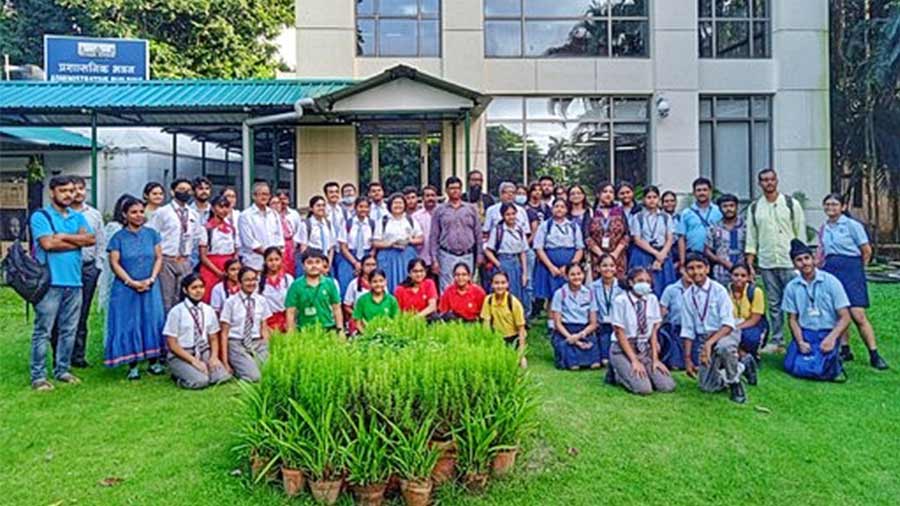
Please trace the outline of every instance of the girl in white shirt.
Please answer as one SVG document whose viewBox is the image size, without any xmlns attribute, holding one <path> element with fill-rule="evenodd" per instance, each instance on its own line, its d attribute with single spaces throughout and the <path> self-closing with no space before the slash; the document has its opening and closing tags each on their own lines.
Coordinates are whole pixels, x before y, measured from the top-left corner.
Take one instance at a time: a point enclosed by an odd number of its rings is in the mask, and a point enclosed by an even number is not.
<svg viewBox="0 0 900 506">
<path fill-rule="evenodd" d="M 308 249 L 316 249 L 322 251 L 328 258 L 329 266 L 333 263 L 335 249 L 337 248 L 339 239 L 336 235 L 333 227 L 327 218 L 327 209 L 326 200 L 320 194 L 311 198 L 309 202 L 309 213 L 304 223 L 302 235 L 298 232 L 294 241 L 301 245 L 301 251 L 305 252 Z"/>
<path fill-rule="evenodd" d="M 237 228 L 229 222 L 228 217 L 231 211 L 231 204 L 224 196 L 220 195 L 213 198 L 210 203 L 212 213 L 208 221 L 204 224 L 205 241 L 201 240 L 199 246 L 200 274 L 207 288 L 202 301 L 208 304 L 211 300 L 212 290 L 216 283 L 224 277 L 224 267 L 227 261 L 236 257 L 237 249 Z"/>
<path fill-rule="evenodd" d="M 217 317 L 213 309 L 201 300 L 206 291 L 203 279 L 196 274 L 190 273 L 181 282 L 181 289 L 183 300 L 169 311 L 163 331 L 167 341 L 169 369 L 177 385 L 182 388 L 191 389 L 200 389 L 225 382 L 233 378 L 219 359 L 219 334 L 220 328 Z"/>
<path fill-rule="evenodd" d="M 206 291 L 211 292 L 210 299 L 210 304 L 218 316 L 221 312 L 226 300 L 240 290 L 240 283 L 238 279 L 238 275 L 242 265 L 238 258 L 232 258 L 225 262 L 223 269 L 224 275 L 219 282 L 215 284 L 211 290 Z"/>
<path fill-rule="evenodd" d="M 373 245 L 378 251 L 377 256 L 378 266 L 388 274 L 388 292 L 393 294 L 396 287 L 406 278 L 409 262 L 416 259 L 418 255 L 415 247 L 424 243 L 424 238 L 422 230 L 419 224 L 405 213 L 406 206 L 403 194 L 395 193 L 388 198 L 388 208 L 391 215 L 382 217 L 381 222 L 376 222 L 375 233 L 373 237 Z"/>
<path fill-rule="evenodd" d="M 362 269 L 362 264 L 366 258 L 372 256 L 372 240 L 375 230 L 375 222 L 369 216 L 369 203 L 367 198 L 361 197 L 355 200 L 355 214 L 346 220 L 346 233 L 338 238 L 340 250 L 335 256 L 335 269 L 336 277 L 341 287 L 341 295 L 346 295 L 349 286 Z"/>
<path fill-rule="evenodd" d="M 268 341 L 270 332 L 266 321 L 271 315 L 266 299 L 258 293 L 258 273 L 250 267 L 242 267 L 238 275 L 241 288 L 237 294 L 231 296 L 225 303 L 220 316 L 220 342 L 224 358 L 222 362 L 226 369 L 237 378 L 256 383 L 261 378 L 260 365 L 268 359 Z"/>
<path fill-rule="evenodd" d="M 345 316 L 345 321 L 348 322 L 348 328 L 351 334 L 355 334 L 358 329 L 352 317 L 352 313 L 358 298 L 369 291 L 369 283 L 371 274 L 379 267 L 374 257 L 368 256 L 362 259 L 360 274 L 347 285 L 345 294 L 342 301 L 342 306 Z"/>
<path fill-rule="evenodd" d="M 279 247 L 269 247 L 264 253 L 264 264 L 259 283 L 259 292 L 265 299 L 272 314 L 266 322 L 270 330 L 286 331 L 285 308 L 284 303 L 288 289 L 294 280 L 293 276 L 285 271 L 283 260 L 283 255 Z"/>
</svg>

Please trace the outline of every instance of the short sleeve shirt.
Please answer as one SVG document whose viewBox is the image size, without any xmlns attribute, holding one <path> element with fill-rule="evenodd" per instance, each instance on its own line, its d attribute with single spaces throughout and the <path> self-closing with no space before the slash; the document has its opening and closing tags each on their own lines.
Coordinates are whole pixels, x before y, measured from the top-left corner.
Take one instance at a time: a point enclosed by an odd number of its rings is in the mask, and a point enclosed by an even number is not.
<svg viewBox="0 0 900 506">
<path fill-rule="evenodd" d="M 371 292 L 367 292 L 358 298 L 353 310 L 353 317 L 355 320 L 368 321 L 378 316 L 395 317 L 399 312 L 399 306 L 396 298 L 390 294 L 385 294 L 380 302 L 376 303 Z"/>
<path fill-rule="evenodd" d="M 220 331 L 220 326 L 215 312 L 212 307 L 202 302 L 196 305 L 199 310 L 195 318 L 191 313 L 191 308 L 194 304 L 187 299 L 172 308 L 168 313 L 162 335 L 174 337 L 182 348 L 193 348 L 199 345 L 207 346 L 209 342 L 209 336 Z"/>
<path fill-rule="evenodd" d="M 313 286 L 309 285 L 307 277 L 303 276 L 295 280 L 288 290 L 285 301 L 285 308 L 296 308 L 296 322 L 298 329 L 318 324 L 329 329 L 336 325 L 333 312 L 333 306 L 340 304 L 340 295 L 332 279 L 326 276 L 321 276 L 317 285 Z"/>
<path fill-rule="evenodd" d="M 527 232 L 517 224 L 513 228 L 504 223 L 491 229 L 485 248 L 493 251 L 498 254 L 519 254 L 528 250 Z"/>
<path fill-rule="evenodd" d="M 598 308 L 597 313 L 597 319 L 599 323 L 611 323 L 611 315 L 614 302 L 619 295 L 624 293 L 618 282 L 614 279 L 611 287 L 607 287 L 601 278 L 592 283 L 591 289 Z"/>
<path fill-rule="evenodd" d="M 439 312 L 444 313 L 452 311 L 455 315 L 467 321 L 473 321 L 479 318 L 486 294 L 480 286 L 471 283 L 464 293 L 460 293 L 455 284 L 451 284 L 442 294 L 439 303 Z"/>
<path fill-rule="evenodd" d="M 501 297 L 494 294 L 487 296 L 482 307 L 480 316 L 486 326 L 495 330 L 500 333 L 505 337 L 513 336 L 518 334 L 520 328 L 526 325 L 523 304 L 514 296 L 508 293 Z"/>
<path fill-rule="evenodd" d="M 651 212 L 646 209 L 642 209 L 632 220 L 633 226 L 631 233 L 633 237 L 640 238 L 649 243 L 653 248 L 660 249 L 664 247 L 667 237 L 674 232 L 674 221 L 663 211 Z"/>
<path fill-rule="evenodd" d="M 719 331 L 723 326 L 735 327 L 734 311 L 731 299 L 726 288 L 714 280 L 708 279 L 705 285 L 701 287 L 694 285 L 685 290 L 681 325 L 682 323 L 681 337 L 692 340 L 702 335 L 710 335 Z"/>
<path fill-rule="evenodd" d="M 817 269 L 815 277 L 811 283 L 807 282 L 802 276 L 798 276 L 791 280 L 786 287 L 783 295 L 782 308 L 787 313 L 797 315 L 801 328 L 809 330 L 832 330 L 836 324 L 838 319 L 837 310 L 850 307 L 850 303 L 842 285 L 838 279 L 829 273 Z"/>
<path fill-rule="evenodd" d="M 373 239 L 384 241 L 392 243 L 399 241 L 408 241 L 415 237 L 423 236 L 423 232 L 419 223 L 404 215 L 400 219 L 390 216 L 387 221 L 383 220 L 376 222 L 376 229 Z"/>
<path fill-rule="evenodd" d="M 614 301 L 611 319 L 612 326 L 623 329 L 627 339 L 635 339 L 643 343 L 649 340 L 654 326 L 662 321 L 659 302 L 654 294 L 649 294 L 641 300 L 637 297 L 629 293 L 622 293 Z M 642 333 L 638 322 L 637 305 L 642 302 L 646 305 L 646 323 Z"/>
<path fill-rule="evenodd" d="M 230 296 L 226 301 L 219 317 L 220 323 L 226 323 L 230 326 L 228 339 L 243 339 L 243 330 L 246 319 L 246 302 L 250 296 L 254 301 L 251 327 L 251 337 L 258 340 L 261 336 L 261 330 L 263 322 L 271 316 L 272 314 L 264 297 L 255 292 L 248 296 L 242 291 Z"/>
<path fill-rule="evenodd" d="M 734 317 L 741 320 L 747 320 L 755 314 L 765 315 L 765 296 L 761 288 L 754 285 L 753 300 L 751 304 L 747 293 L 751 285 L 747 285 L 742 292 L 739 298 L 734 297 L 732 290 L 729 290 L 734 308 Z"/>
<path fill-rule="evenodd" d="M 533 245 L 535 249 L 548 249 L 567 248 L 584 249 L 584 244 L 582 231 L 578 226 L 568 219 L 564 219 L 561 223 L 555 220 L 544 222 L 537 230 L 534 240 Z"/>
<path fill-rule="evenodd" d="M 665 288 L 659 301 L 661 306 L 667 309 L 665 321 L 671 325 L 676 326 L 681 325 L 682 310 L 684 299 L 685 286 L 680 279 Z"/>
<path fill-rule="evenodd" d="M 64 287 L 82 287 L 82 255 L 81 248 L 48 253 L 42 249 L 38 240 L 43 237 L 54 235 L 54 233 L 65 234 L 77 234 L 82 227 L 89 233 L 94 233 L 84 216 L 85 215 L 68 208 L 65 216 L 59 213 L 54 206 L 50 205 L 44 208 L 52 221 L 52 227 L 46 216 L 41 212 L 33 213 L 30 220 L 32 235 L 35 244 L 36 258 L 40 263 L 48 265 L 51 275 L 51 286 Z"/>
<path fill-rule="evenodd" d="M 856 257 L 861 256 L 861 246 L 869 243 L 868 236 L 863 226 L 860 222 L 848 217 L 842 214 L 835 223 L 827 222 L 823 225 L 821 235 L 821 245 L 826 256 L 831 255 L 840 255 Z"/>
<path fill-rule="evenodd" d="M 437 290 L 434 283 L 431 279 L 426 279 L 420 285 L 417 292 L 412 289 L 401 284 L 396 287 L 394 295 L 397 299 L 400 309 L 406 312 L 419 312 L 423 310 L 427 307 L 430 300 L 436 300 L 438 297 Z"/>
<path fill-rule="evenodd" d="M 582 286 L 576 291 L 573 292 L 568 285 L 564 285 L 554 293 L 551 303 L 551 311 L 561 314 L 562 323 L 583 325 L 589 323 L 590 319 L 590 314 L 597 311 L 597 305 L 596 300 L 588 287 Z"/>
<path fill-rule="evenodd" d="M 717 205 L 713 204 L 709 204 L 706 208 L 701 210 L 696 203 L 690 207 L 682 211 L 680 220 L 677 225 L 676 232 L 679 236 L 685 237 L 687 250 L 704 253 L 709 228 L 713 225 L 721 221 L 722 215 Z"/>
</svg>

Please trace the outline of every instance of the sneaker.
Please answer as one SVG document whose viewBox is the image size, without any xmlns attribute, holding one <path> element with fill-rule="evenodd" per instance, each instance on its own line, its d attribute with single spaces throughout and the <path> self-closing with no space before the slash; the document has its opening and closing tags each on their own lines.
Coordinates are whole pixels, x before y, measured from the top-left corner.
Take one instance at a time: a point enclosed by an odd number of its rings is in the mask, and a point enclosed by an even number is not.
<svg viewBox="0 0 900 506">
<path fill-rule="evenodd" d="M 885 360 L 876 352 L 871 356 L 870 361 L 870 365 L 877 370 L 885 370 L 889 369 L 889 367 Z"/>
<path fill-rule="evenodd" d="M 130 368 L 127 377 L 127 379 L 132 381 L 139 380 L 140 378 L 140 372 L 137 366 Z"/>
<path fill-rule="evenodd" d="M 152 375 L 158 376 L 165 374 L 165 368 L 161 363 L 157 362 L 148 367 L 148 372 Z"/>
<path fill-rule="evenodd" d="M 743 360 L 745 367 L 743 374 L 746 379 L 748 384 L 752 386 L 756 386 L 758 382 L 758 376 L 757 363 L 752 355 L 747 355 Z"/>
<path fill-rule="evenodd" d="M 745 391 L 742 383 L 738 382 L 730 386 L 730 400 L 736 403 L 741 404 L 746 403 L 747 399 Z"/>
<path fill-rule="evenodd" d="M 40 392 L 47 391 L 51 391 L 55 388 L 52 383 L 45 379 L 40 379 L 32 382 L 31 387 L 34 390 Z"/>
<path fill-rule="evenodd" d="M 69 384 L 77 384 L 81 383 L 81 380 L 73 374 L 67 372 L 57 377 L 58 381 Z"/>
<path fill-rule="evenodd" d="M 854 360 L 854 355 L 852 351 L 849 347 L 845 347 L 847 348 L 842 347 L 840 354 L 840 356 L 843 362 L 850 362 Z"/>
<path fill-rule="evenodd" d="M 779 354 L 784 353 L 785 349 L 783 345 L 776 343 L 769 343 L 759 351 L 764 354 Z"/>
</svg>

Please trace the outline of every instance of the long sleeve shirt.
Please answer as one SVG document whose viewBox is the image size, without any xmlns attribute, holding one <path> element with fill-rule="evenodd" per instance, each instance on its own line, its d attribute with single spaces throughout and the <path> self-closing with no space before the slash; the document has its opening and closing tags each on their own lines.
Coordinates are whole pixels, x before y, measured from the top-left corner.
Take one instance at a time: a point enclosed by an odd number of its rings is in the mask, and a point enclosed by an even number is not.
<svg viewBox="0 0 900 506">
<path fill-rule="evenodd" d="M 263 256 L 253 250 L 260 249 L 265 249 L 272 246 L 283 247 L 285 244 L 280 219 L 275 211 L 267 207 L 261 210 L 254 205 L 240 213 L 238 220 L 238 226 L 241 245 L 240 254 L 244 264 L 256 270 L 261 270 L 263 263 Z"/>
<path fill-rule="evenodd" d="M 756 256 L 760 269 L 793 269 L 793 264 L 790 257 L 790 243 L 793 238 L 806 242 L 806 225 L 804 212 L 799 202 L 793 198 L 793 214 L 787 206 L 785 195 L 780 194 L 774 202 L 769 202 L 764 196 L 759 198 L 748 210 L 746 219 L 747 229 L 745 252 Z M 755 213 L 752 212 L 755 206 Z"/>
<path fill-rule="evenodd" d="M 461 202 L 457 207 L 448 202 L 437 207 L 433 213 L 428 246 L 432 260 L 436 259 L 440 250 L 444 250 L 456 255 L 463 255 L 474 252 L 477 260 L 482 258 L 482 233 L 480 229 L 480 219 L 477 209 L 473 205 Z"/>
</svg>

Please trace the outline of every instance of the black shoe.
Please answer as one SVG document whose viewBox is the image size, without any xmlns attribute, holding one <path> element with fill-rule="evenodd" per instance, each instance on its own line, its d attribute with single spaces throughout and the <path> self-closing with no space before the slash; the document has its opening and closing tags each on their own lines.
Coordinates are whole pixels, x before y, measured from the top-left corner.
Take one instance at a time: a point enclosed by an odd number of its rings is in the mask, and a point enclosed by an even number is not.
<svg viewBox="0 0 900 506">
<path fill-rule="evenodd" d="M 743 404 L 747 402 L 747 397 L 742 383 L 738 382 L 731 385 L 730 388 L 730 400 L 734 402 L 739 404 Z"/>
<path fill-rule="evenodd" d="M 743 374 L 746 379 L 748 384 L 752 386 L 756 386 L 758 382 L 758 376 L 757 363 L 752 355 L 746 355 L 743 361 L 745 368 Z"/>
<path fill-rule="evenodd" d="M 850 362 L 854 360 L 854 356 L 849 346 L 847 347 L 842 347 L 840 354 L 841 360 L 844 362 Z"/>
<path fill-rule="evenodd" d="M 878 370 L 885 370 L 889 369 L 889 367 L 885 360 L 876 352 L 870 358 L 870 365 L 874 368 Z"/>
<path fill-rule="evenodd" d="M 71 364 L 72 367 L 82 369 L 89 368 L 90 364 L 85 360 L 81 359 L 82 360 L 73 360 Z"/>
</svg>

